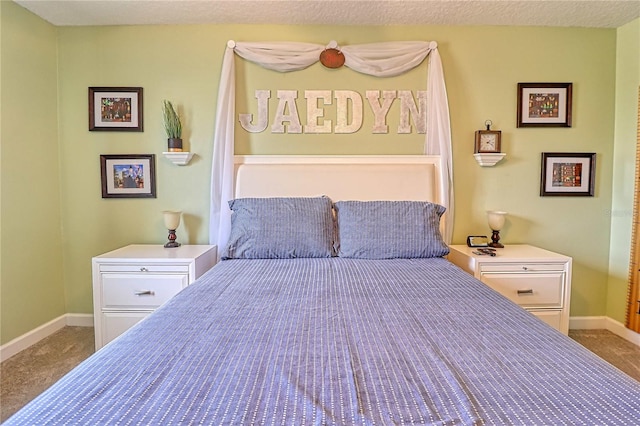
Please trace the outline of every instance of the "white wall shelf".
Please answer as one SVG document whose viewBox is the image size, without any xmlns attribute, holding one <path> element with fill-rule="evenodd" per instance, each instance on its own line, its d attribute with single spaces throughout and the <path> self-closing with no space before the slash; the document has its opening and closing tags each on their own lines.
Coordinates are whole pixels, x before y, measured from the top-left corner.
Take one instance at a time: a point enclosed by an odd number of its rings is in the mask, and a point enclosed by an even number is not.
<svg viewBox="0 0 640 426">
<path fill-rule="evenodd" d="M 479 165 L 483 167 L 491 167 L 493 166 L 503 159 L 507 155 L 504 153 L 475 153 L 474 156 Z"/>
<path fill-rule="evenodd" d="M 194 155 L 194 153 L 188 152 L 163 152 L 163 155 L 173 163 L 176 165 L 183 166 L 189 164 L 189 163 Z"/>
</svg>

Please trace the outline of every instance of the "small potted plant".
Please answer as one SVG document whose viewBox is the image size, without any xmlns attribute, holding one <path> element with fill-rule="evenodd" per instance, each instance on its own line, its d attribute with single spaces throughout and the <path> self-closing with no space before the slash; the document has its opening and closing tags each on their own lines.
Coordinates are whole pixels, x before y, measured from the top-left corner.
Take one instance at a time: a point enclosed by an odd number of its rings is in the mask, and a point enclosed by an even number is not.
<svg viewBox="0 0 640 426">
<path fill-rule="evenodd" d="M 182 126 L 180 118 L 170 101 L 164 99 L 163 104 L 163 120 L 165 129 L 168 139 L 168 152 L 182 152 L 182 141 L 181 137 L 182 133 Z"/>
</svg>

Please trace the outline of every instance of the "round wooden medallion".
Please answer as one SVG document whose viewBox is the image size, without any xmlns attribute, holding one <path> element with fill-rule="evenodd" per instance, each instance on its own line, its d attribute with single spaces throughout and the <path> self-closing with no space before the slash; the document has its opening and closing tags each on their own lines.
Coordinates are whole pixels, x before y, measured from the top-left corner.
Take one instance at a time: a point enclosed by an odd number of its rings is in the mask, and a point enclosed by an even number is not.
<svg viewBox="0 0 640 426">
<path fill-rule="evenodd" d="M 339 68 L 344 65 L 345 59 L 343 53 L 336 49 L 332 48 L 328 48 L 323 51 L 320 55 L 320 61 L 325 67 L 334 69 L 335 68 Z"/>
</svg>

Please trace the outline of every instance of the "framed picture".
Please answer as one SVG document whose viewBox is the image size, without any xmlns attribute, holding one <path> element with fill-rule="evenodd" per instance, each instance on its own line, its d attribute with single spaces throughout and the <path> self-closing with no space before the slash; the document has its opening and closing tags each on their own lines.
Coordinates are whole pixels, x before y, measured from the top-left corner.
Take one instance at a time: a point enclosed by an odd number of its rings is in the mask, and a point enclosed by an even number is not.
<svg viewBox="0 0 640 426">
<path fill-rule="evenodd" d="M 572 83 L 518 83 L 517 116 L 517 127 L 571 127 L 572 113 Z"/>
<path fill-rule="evenodd" d="M 156 198 L 155 173 L 155 154 L 143 154 L 141 155 L 100 155 L 101 168 L 102 198 Z"/>
<path fill-rule="evenodd" d="M 140 87 L 89 87 L 89 131 L 124 131 L 143 132 L 143 89 Z"/>
<path fill-rule="evenodd" d="M 596 153 L 542 153 L 541 182 L 540 196 L 594 196 Z"/>
</svg>

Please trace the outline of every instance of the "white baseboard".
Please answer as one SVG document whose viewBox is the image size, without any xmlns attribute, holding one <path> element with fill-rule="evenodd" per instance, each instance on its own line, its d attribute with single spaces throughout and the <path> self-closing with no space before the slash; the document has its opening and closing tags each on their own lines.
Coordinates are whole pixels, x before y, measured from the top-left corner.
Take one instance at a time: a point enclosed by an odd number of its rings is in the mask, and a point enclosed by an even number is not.
<svg viewBox="0 0 640 426">
<path fill-rule="evenodd" d="M 66 326 L 94 327 L 94 316 L 91 314 L 66 314 Z"/>
<path fill-rule="evenodd" d="M 598 316 L 596 317 L 570 317 L 569 324 L 569 329 L 605 329 L 639 346 L 640 346 L 640 334 L 633 331 L 627 328 L 621 323 L 611 318 L 604 316 Z"/>
<path fill-rule="evenodd" d="M 46 323 L 8 342 L 0 347 L 0 362 L 4 361 L 21 351 L 31 346 L 66 326 L 82 326 L 93 327 L 93 314 L 65 314 Z"/>
<path fill-rule="evenodd" d="M 640 346 L 640 334 L 633 331 L 625 327 L 625 325 L 617 321 L 607 317 L 607 325 L 606 329 L 619 336 L 639 346 Z"/>
<path fill-rule="evenodd" d="M 606 329 L 607 317 L 603 316 L 589 316 L 587 317 L 570 317 L 569 322 L 569 329 Z"/>
</svg>

